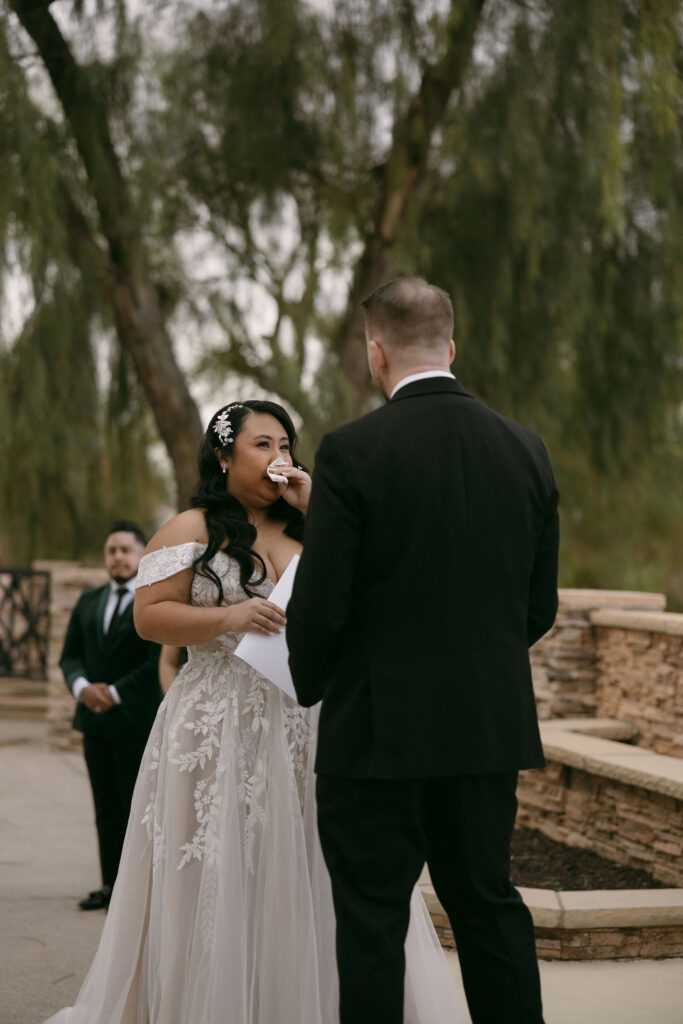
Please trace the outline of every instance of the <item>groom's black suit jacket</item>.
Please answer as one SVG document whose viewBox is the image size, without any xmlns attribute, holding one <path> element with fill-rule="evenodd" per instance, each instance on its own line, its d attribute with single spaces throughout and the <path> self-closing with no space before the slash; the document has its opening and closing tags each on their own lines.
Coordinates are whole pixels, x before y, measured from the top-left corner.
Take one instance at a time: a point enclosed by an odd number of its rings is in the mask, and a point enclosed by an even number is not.
<svg viewBox="0 0 683 1024">
<path fill-rule="evenodd" d="M 340 777 L 417 778 L 515 770 L 543 765 L 527 649 L 551 627 L 557 610 L 558 496 L 547 451 L 537 435 L 477 402 L 455 379 L 439 377 L 406 384 L 387 405 L 325 436 L 317 454 L 302 556 L 287 612 L 290 665 L 299 700 L 308 707 L 322 698 L 316 772 Z"/>
<path fill-rule="evenodd" d="M 105 635 L 103 627 L 104 614 L 110 589 L 108 585 L 84 591 L 73 610 L 65 638 L 60 664 L 69 690 L 80 675 L 92 682 L 103 682 L 115 685 L 122 703 L 104 713 L 95 714 L 81 702 L 76 703 L 73 727 L 87 735 L 114 739 L 147 738 L 163 696 L 158 677 L 159 644 L 140 639 L 133 624 L 133 601 L 129 604 Z"/>
</svg>

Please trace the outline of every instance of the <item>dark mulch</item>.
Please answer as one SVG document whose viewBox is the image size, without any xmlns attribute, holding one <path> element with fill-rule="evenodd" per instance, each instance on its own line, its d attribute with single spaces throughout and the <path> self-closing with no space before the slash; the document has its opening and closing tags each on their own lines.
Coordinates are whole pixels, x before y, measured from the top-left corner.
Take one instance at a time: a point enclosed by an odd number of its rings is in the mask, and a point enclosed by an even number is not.
<svg viewBox="0 0 683 1024">
<path fill-rule="evenodd" d="M 617 864 L 589 851 L 573 848 L 548 838 L 539 831 L 520 827 L 514 831 L 512 846 L 512 881 L 518 886 L 559 890 L 626 889 L 665 888 L 664 883 L 658 881 L 643 870 Z"/>
</svg>

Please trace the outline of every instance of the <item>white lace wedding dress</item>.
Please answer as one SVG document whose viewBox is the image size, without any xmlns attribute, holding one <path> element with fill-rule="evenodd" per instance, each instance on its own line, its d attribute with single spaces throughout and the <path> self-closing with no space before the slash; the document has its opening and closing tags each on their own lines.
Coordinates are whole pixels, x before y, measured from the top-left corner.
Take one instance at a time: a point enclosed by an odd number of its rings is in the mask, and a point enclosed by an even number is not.
<svg viewBox="0 0 683 1024">
<path fill-rule="evenodd" d="M 151 732 L 136 785 L 119 872 L 100 945 L 74 1007 L 60 1011 L 45 1024 L 336 1024 L 338 995 L 331 890 L 316 831 L 313 763 L 317 709 L 303 710 L 233 653 L 241 635 L 229 634 L 189 648 L 189 658 L 164 699 Z M 417 887 L 411 902 L 411 923 L 406 946 L 406 1022 L 413 1024 L 463 1024 L 468 1019 Z M 137 586 L 149 585 L 189 567 L 203 547 L 190 542 L 149 554 L 140 563 Z M 226 605 L 244 600 L 237 563 L 220 551 L 211 563 L 223 584 Z M 193 605 L 215 606 L 216 585 L 196 574 L 191 585 Z M 267 579 L 256 590 L 266 598 L 274 585 Z"/>
</svg>

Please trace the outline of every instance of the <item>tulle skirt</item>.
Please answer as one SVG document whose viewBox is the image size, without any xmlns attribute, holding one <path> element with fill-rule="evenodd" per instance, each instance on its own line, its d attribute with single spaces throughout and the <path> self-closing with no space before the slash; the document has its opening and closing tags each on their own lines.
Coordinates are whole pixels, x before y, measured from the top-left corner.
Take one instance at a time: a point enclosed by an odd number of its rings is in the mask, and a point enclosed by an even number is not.
<svg viewBox="0 0 683 1024">
<path fill-rule="evenodd" d="M 74 1007 L 62 1010 L 45 1024 L 334 1024 L 338 1019 L 338 986 L 335 953 L 335 924 L 330 883 L 317 836 L 313 763 L 317 709 L 302 710 L 236 657 L 218 667 L 215 660 L 195 656 L 184 668 L 164 699 L 149 739 L 137 781 L 120 867 L 99 947 Z M 411 921 L 406 944 L 406 1023 L 411 1024 L 464 1024 L 468 1017 L 417 887 L 411 900 Z"/>
</svg>

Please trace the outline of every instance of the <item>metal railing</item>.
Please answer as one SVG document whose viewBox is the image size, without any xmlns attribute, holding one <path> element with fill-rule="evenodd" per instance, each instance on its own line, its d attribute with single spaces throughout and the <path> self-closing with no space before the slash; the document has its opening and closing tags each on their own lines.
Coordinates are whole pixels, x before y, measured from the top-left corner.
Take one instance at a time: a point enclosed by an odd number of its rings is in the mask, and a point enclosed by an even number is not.
<svg viewBox="0 0 683 1024">
<path fill-rule="evenodd" d="M 47 663 L 50 599 L 50 573 L 26 568 L 0 567 L 0 676 L 14 676 L 32 679 L 45 679 L 47 674 Z"/>
</svg>

